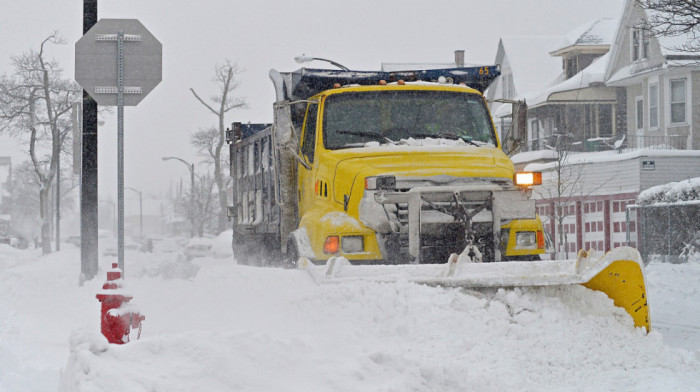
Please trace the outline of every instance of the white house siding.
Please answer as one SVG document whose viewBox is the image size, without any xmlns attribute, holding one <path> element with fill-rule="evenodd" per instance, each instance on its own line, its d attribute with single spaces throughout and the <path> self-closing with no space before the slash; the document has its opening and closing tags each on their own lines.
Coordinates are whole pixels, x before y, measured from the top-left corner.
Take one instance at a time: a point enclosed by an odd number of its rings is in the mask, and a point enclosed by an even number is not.
<svg viewBox="0 0 700 392">
<path fill-rule="evenodd" d="M 700 102 L 700 72 L 691 72 L 692 100 L 690 108 L 692 119 L 691 128 L 692 132 L 691 149 L 700 150 L 700 105 L 696 104 Z"/>
<path fill-rule="evenodd" d="M 649 154 L 638 159 L 639 169 L 639 176 L 641 183 L 640 191 L 648 188 L 654 186 L 696 177 L 700 176 L 700 155 L 674 156 L 664 156 Z M 646 169 L 643 168 L 645 160 L 647 162 Z M 653 170 L 651 163 L 653 161 Z M 696 150 L 695 153 L 700 153 Z"/>
<path fill-rule="evenodd" d="M 640 188 L 639 176 L 632 173 L 638 173 L 639 162 L 634 159 L 626 159 L 617 161 L 603 162 L 593 162 L 576 165 L 576 170 L 581 170 L 581 178 L 582 186 L 580 194 L 593 196 L 604 195 L 610 195 L 622 193 L 638 192 Z"/>
<path fill-rule="evenodd" d="M 643 94 L 643 89 L 641 84 L 627 87 L 627 114 L 628 136 L 635 136 L 639 134 L 637 122 L 637 99 L 641 96 L 644 101 L 644 107 L 646 107 L 646 99 Z M 638 141 L 635 137 L 628 141 L 628 143 L 631 147 L 638 147 Z M 643 127 L 648 123 L 648 117 L 646 114 L 643 119 Z"/>
</svg>

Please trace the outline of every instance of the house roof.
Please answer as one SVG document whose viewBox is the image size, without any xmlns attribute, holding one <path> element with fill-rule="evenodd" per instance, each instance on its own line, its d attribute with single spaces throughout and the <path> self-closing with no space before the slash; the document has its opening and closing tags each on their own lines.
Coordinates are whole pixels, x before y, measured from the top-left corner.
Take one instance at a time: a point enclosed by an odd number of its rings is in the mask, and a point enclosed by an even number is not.
<svg viewBox="0 0 700 392">
<path fill-rule="evenodd" d="M 633 0 L 626 0 L 620 22 L 616 31 L 615 44 L 612 48 L 612 57 L 606 69 L 606 84 L 613 86 L 623 86 L 629 83 L 633 83 L 636 76 L 643 75 L 669 68 L 693 65 L 698 66 L 698 57 L 696 53 L 685 52 L 677 49 L 692 40 L 692 34 L 669 37 L 655 37 L 664 58 L 663 63 L 650 65 L 642 62 L 633 62 L 629 64 L 625 64 L 617 68 L 622 44 L 628 38 L 628 28 L 640 17 L 647 20 L 655 14 L 643 9 Z"/>
<path fill-rule="evenodd" d="M 529 106 L 533 107 L 547 102 L 553 94 L 584 89 L 592 87 L 600 87 L 604 85 L 605 79 L 605 73 L 610 57 L 609 52 L 597 59 L 590 65 L 572 77 L 561 82 L 548 87 L 541 91 L 525 97 Z"/>
<path fill-rule="evenodd" d="M 550 83 L 562 73 L 562 64 L 560 59 L 553 57 L 548 54 L 562 40 L 562 36 L 507 36 L 500 39 L 496 62 L 502 64 L 506 59 L 512 73 L 516 96 L 523 96 L 528 93 Z"/>
<path fill-rule="evenodd" d="M 554 56 L 558 56 L 570 51 L 589 47 L 610 47 L 613 42 L 618 24 L 618 18 L 604 18 L 589 22 L 579 26 L 567 33 L 563 41 L 550 54 Z"/>
<path fill-rule="evenodd" d="M 687 51 L 680 50 L 683 46 L 691 43 L 695 38 L 692 33 L 688 33 L 684 34 L 680 34 L 673 36 L 661 36 L 657 37 L 663 56 L 697 56 L 697 53 L 690 53 Z M 663 14 L 657 11 L 645 10 L 647 20 L 653 20 L 656 16 L 663 18 Z"/>
</svg>

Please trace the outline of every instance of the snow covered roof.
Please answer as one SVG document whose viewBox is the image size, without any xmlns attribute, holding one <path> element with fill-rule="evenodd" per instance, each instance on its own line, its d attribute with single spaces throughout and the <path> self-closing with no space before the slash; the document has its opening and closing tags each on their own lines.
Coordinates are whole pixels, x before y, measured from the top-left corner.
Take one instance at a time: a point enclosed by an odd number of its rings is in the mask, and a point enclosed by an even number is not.
<svg viewBox="0 0 700 392">
<path fill-rule="evenodd" d="M 556 151 L 548 149 L 541 150 L 522 152 L 514 155 L 510 158 L 514 164 L 518 164 L 528 162 L 543 161 L 547 161 L 557 159 L 558 155 Z"/>
<path fill-rule="evenodd" d="M 617 151 L 609 151 L 582 153 L 572 153 L 567 156 L 567 163 L 571 165 L 596 163 L 605 162 L 614 162 L 635 159 L 642 157 L 700 157 L 700 150 L 658 150 L 640 149 L 629 152 L 621 153 Z M 553 168 L 556 162 L 550 163 L 533 163 L 526 166 L 524 170 L 531 171 L 545 171 Z"/>
<path fill-rule="evenodd" d="M 661 36 L 657 37 L 663 56 L 687 56 L 698 55 L 696 53 L 680 50 L 683 46 L 691 43 L 695 38 L 691 32 L 685 34 L 681 34 L 674 36 Z M 652 20 L 657 16 L 663 19 L 664 17 L 660 12 L 649 10 L 644 10 L 648 20 Z"/>
<path fill-rule="evenodd" d="M 605 81 L 605 73 L 610 56 L 609 52 L 594 61 L 594 62 L 583 70 L 572 77 L 559 83 L 549 87 L 540 92 L 529 95 L 525 97 L 529 106 L 533 107 L 547 102 L 550 96 L 556 93 L 582 89 L 590 87 L 601 87 Z"/>
<path fill-rule="evenodd" d="M 559 55 L 574 47 L 591 46 L 609 46 L 613 43 L 619 20 L 615 18 L 604 18 L 589 22 L 585 24 L 581 25 L 567 33 L 564 40 L 560 44 L 551 54 L 554 55 Z"/>
<path fill-rule="evenodd" d="M 561 42 L 562 36 L 510 36 L 501 38 L 496 63 L 502 63 L 506 58 L 513 77 L 513 82 L 517 96 L 522 96 L 546 85 L 562 73 L 562 66 L 561 59 L 550 56 L 549 52 L 556 47 L 557 43 Z M 504 52 L 501 57 L 501 48 Z"/>
<path fill-rule="evenodd" d="M 607 77 L 606 84 L 610 86 L 624 86 L 628 83 L 636 83 L 635 76 L 644 75 L 673 67 L 698 66 L 698 58 L 697 53 L 692 53 L 678 49 L 692 40 L 692 35 L 683 34 L 672 37 L 653 37 L 658 44 L 664 60 L 659 64 L 650 65 L 646 62 L 634 62 L 626 64 L 619 64 L 620 58 L 619 52 L 622 46 L 621 44 L 614 45 L 611 51 L 613 58 L 609 63 L 607 70 Z M 615 41 L 619 43 L 628 38 L 629 27 L 643 24 L 647 20 L 654 17 L 655 13 L 651 11 L 642 9 L 634 0 L 627 0 L 625 4 L 624 11 L 616 33 Z"/>
</svg>

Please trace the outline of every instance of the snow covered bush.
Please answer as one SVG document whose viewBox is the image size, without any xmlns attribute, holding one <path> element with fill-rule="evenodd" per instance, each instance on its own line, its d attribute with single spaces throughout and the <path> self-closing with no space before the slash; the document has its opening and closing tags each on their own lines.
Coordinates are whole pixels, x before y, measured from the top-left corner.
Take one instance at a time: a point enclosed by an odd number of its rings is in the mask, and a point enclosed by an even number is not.
<svg viewBox="0 0 700 392">
<path fill-rule="evenodd" d="M 644 206 L 662 203 L 674 203 L 678 202 L 700 200 L 700 177 L 698 177 L 679 182 L 673 182 L 652 187 L 640 193 L 637 199 L 637 203 Z"/>
<path fill-rule="evenodd" d="M 682 262 L 689 262 L 700 263 L 700 231 L 696 231 L 690 241 L 686 243 L 679 257 Z"/>
</svg>

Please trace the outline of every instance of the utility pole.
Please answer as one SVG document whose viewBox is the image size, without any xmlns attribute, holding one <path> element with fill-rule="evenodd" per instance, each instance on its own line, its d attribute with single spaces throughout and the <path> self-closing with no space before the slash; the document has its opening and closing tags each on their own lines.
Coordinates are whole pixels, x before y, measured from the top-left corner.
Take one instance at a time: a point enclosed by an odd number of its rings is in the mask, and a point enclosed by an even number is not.
<svg viewBox="0 0 700 392">
<path fill-rule="evenodd" d="M 81 211 L 81 282 L 94 278 L 97 274 L 98 260 L 98 192 L 97 182 L 98 168 L 97 164 L 98 158 L 97 131 L 98 127 L 97 120 L 97 104 L 90 96 L 87 91 L 83 90 L 83 123 L 82 136 L 81 193 L 80 203 Z M 83 0 L 83 34 L 87 33 L 97 22 L 97 0 Z"/>
<path fill-rule="evenodd" d="M 195 212 L 194 210 L 195 204 L 194 200 L 195 184 L 194 163 L 190 163 L 181 158 L 177 157 L 162 157 L 162 161 L 173 160 L 177 160 L 181 162 L 187 166 L 190 172 L 191 181 L 190 194 L 190 215 L 191 233 L 191 237 L 195 237 Z"/>
</svg>

